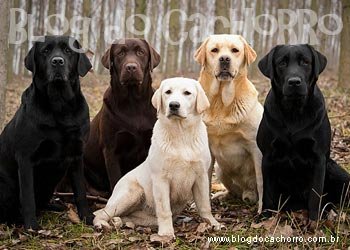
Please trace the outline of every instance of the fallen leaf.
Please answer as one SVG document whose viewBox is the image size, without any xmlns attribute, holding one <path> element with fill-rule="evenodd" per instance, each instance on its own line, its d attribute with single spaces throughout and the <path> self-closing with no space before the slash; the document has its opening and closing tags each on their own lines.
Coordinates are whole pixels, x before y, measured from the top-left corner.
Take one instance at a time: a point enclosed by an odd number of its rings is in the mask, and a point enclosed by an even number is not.
<svg viewBox="0 0 350 250">
<path fill-rule="evenodd" d="M 157 234 L 153 234 L 150 236 L 150 240 L 151 242 L 160 243 L 168 243 L 172 241 L 173 239 L 173 237 L 171 236 L 161 236 Z"/>
<path fill-rule="evenodd" d="M 69 208 L 67 212 L 67 215 L 69 219 L 73 224 L 77 224 L 80 223 L 80 219 L 77 213 L 71 208 Z"/>
<path fill-rule="evenodd" d="M 135 236 L 132 236 L 127 239 L 131 242 L 141 241 L 142 239 L 139 237 Z"/>
<path fill-rule="evenodd" d="M 38 232 L 40 235 L 49 236 L 51 235 L 51 231 L 49 230 L 39 230 Z"/>
<path fill-rule="evenodd" d="M 135 229 L 135 224 L 131 222 L 126 222 L 125 225 L 126 227 L 131 229 Z"/>
<path fill-rule="evenodd" d="M 289 237 L 293 236 L 293 230 L 291 226 L 287 224 L 283 225 L 285 226 L 277 226 L 277 227 L 273 235 L 276 236 L 280 236 Z"/>
<path fill-rule="evenodd" d="M 197 228 L 196 231 L 196 232 L 200 233 L 204 233 L 206 231 L 210 228 L 212 227 L 206 223 L 200 223 Z"/>
<path fill-rule="evenodd" d="M 277 219 L 274 217 L 272 217 L 268 219 L 258 223 L 254 223 L 254 221 L 251 225 L 251 229 L 252 228 L 256 229 L 263 228 L 269 231 L 271 230 L 271 228 L 275 226 L 277 222 Z"/>
</svg>

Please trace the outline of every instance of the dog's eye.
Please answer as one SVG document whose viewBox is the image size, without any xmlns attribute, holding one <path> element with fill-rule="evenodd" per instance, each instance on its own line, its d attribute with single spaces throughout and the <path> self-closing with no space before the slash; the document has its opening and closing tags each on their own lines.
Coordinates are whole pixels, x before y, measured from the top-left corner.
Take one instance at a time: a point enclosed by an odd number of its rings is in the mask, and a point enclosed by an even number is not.
<svg viewBox="0 0 350 250">
<path fill-rule="evenodd" d="M 191 92 L 187 91 L 183 91 L 185 92 L 182 94 L 189 96 L 187 95 L 191 95 Z"/>
<path fill-rule="evenodd" d="M 168 95 L 172 93 L 171 90 L 168 90 L 164 93 Z"/>
<path fill-rule="evenodd" d="M 305 60 L 301 60 L 301 65 L 304 66 L 308 66 L 310 64 L 309 61 Z"/>
<path fill-rule="evenodd" d="M 231 53 L 235 53 L 239 52 L 239 50 L 235 48 L 234 47 L 231 51 L 233 52 Z"/>
<path fill-rule="evenodd" d="M 219 51 L 218 48 L 213 48 L 211 51 L 211 52 L 216 53 Z"/>
<path fill-rule="evenodd" d="M 135 53 L 139 56 L 142 56 L 146 53 L 142 50 L 139 50 Z"/>
<path fill-rule="evenodd" d="M 64 52 L 68 54 L 72 52 L 73 51 L 69 48 L 67 46 L 64 50 Z"/>
<path fill-rule="evenodd" d="M 120 57 L 124 56 L 125 55 L 125 51 L 120 51 L 117 55 Z"/>
<path fill-rule="evenodd" d="M 287 66 L 287 62 L 286 61 L 282 61 L 277 65 L 280 67 L 286 67 Z"/>
<path fill-rule="evenodd" d="M 50 48 L 46 48 L 43 50 L 42 51 L 43 54 L 48 54 L 50 50 L 48 49 Z"/>
</svg>

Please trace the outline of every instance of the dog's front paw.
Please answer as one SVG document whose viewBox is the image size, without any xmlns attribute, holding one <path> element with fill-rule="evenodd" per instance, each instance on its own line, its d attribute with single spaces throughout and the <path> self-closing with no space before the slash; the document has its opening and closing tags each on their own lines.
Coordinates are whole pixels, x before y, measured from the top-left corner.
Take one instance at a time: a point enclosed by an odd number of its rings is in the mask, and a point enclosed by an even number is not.
<svg viewBox="0 0 350 250">
<path fill-rule="evenodd" d="M 93 224 L 95 228 L 99 230 L 106 229 L 111 229 L 111 228 L 110 224 L 106 221 L 102 219 L 100 219 L 97 217 L 96 216 L 94 220 L 93 218 Z"/>
<path fill-rule="evenodd" d="M 227 228 L 226 227 L 226 226 L 222 224 L 221 224 L 219 222 L 211 224 L 212 227 L 214 231 L 220 231 Z"/>
<path fill-rule="evenodd" d="M 27 230 L 31 230 L 36 231 L 40 229 L 40 227 L 36 219 L 33 218 L 33 219 L 26 221 L 25 220 L 24 227 Z"/>
<path fill-rule="evenodd" d="M 159 230 L 158 233 L 159 236 L 162 237 L 175 239 L 175 237 L 174 230 L 168 229 L 170 230 Z"/>
<path fill-rule="evenodd" d="M 86 213 L 79 214 L 79 218 L 83 221 L 88 225 L 93 225 L 93 221 L 95 217 L 93 213 L 89 211 L 84 212 Z"/>
</svg>

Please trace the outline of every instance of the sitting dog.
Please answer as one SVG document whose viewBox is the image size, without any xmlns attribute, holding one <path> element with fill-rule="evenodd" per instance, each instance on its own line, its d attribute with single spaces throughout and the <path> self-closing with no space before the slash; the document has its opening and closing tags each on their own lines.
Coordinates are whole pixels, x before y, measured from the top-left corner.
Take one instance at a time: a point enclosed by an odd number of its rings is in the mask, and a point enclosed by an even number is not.
<svg viewBox="0 0 350 250">
<path fill-rule="evenodd" d="M 262 117 L 263 109 L 262 105 L 258 101 L 258 93 L 253 84 L 247 79 L 247 68 L 256 58 L 256 53 L 248 44 L 243 37 L 236 35 L 212 35 L 205 40 L 195 53 L 195 58 L 202 66 L 200 74 L 199 81 L 204 89 L 210 101 L 210 107 L 204 114 L 204 121 L 208 127 L 209 144 L 213 158 L 212 166 L 216 160 L 218 164 L 215 168 L 216 175 L 226 188 L 229 194 L 247 201 L 254 202 L 259 201 L 259 212 L 261 211 L 262 201 L 262 190 L 263 186 L 261 168 L 261 153 L 256 143 L 256 136 L 258 127 Z M 215 197 L 219 197 L 228 193 L 217 193 Z"/>
<path fill-rule="evenodd" d="M 80 88 L 79 76 L 85 76 L 91 67 L 90 62 L 85 54 L 75 52 L 80 46 L 78 42 L 72 38 L 64 36 L 46 36 L 44 42 L 35 42 L 25 59 L 25 67 L 33 73 L 33 82 L 25 91 L 22 96 L 22 102 L 14 117 L 5 128 L 0 137 L 0 222 L 24 222 L 25 228 L 38 229 L 36 214 L 38 210 L 45 208 L 52 196 L 56 186 L 66 174 L 70 177 L 80 218 L 86 220 L 87 223 L 92 224 L 93 215 L 88 208 L 84 183 L 82 160 L 83 138 L 87 135 L 89 128 L 89 112 L 88 107 Z"/>
<path fill-rule="evenodd" d="M 152 130 L 156 119 L 156 111 L 150 102 L 153 94 L 151 72 L 160 63 L 160 57 L 156 51 L 144 40 L 140 39 L 122 39 L 110 47 L 102 58 L 102 64 L 110 71 L 111 79 L 110 86 L 107 90 L 104 95 L 102 108 L 92 121 L 90 133 L 88 141 L 85 146 L 84 157 L 85 176 L 88 184 L 88 189 L 89 193 L 105 197 L 109 197 L 115 185 L 120 178 L 128 172 L 143 162 L 147 156 L 151 141 Z"/>
<path fill-rule="evenodd" d="M 181 212 L 193 197 L 201 216 L 217 229 L 221 226 L 212 216 L 209 195 L 209 185 L 207 173 L 210 165 L 210 155 L 206 127 L 201 118 L 201 113 L 209 107 L 209 102 L 203 90 L 197 81 L 185 78 L 171 78 L 163 81 L 160 87 L 155 93 L 152 99 L 152 103 L 158 112 L 158 119 L 153 130 L 152 142 L 148 156 L 142 164 L 123 177 L 116 185 L 112 195 L 105 208 L 95 212 L 94 226 L 99 227 L 109 227 L 108 221 L 114 217 L 121 217 L 122 221 L 130 221 L 137 225 L 147 226 L 152 225 L 158 225 L 158 235 L 163 236 L 169 236 L 174 237 L 174 231 L 172 221 L 173 217 Z"/>
<path fill-rule="evenodd" d="M 263 173 L 263 210 L 285 210 L 308 209 L 310 219 L 314 221 L 318 219 L 323 205 L 329 202 L 340 202 L 341 195 L 345 193 L 350 180 L 350 175 L 330 158 L 331 130 L 323 96 L 316 83 L 320 74 L 326 66 L 327 62 L 326 57 L 309 45 L 279 45 L 271 50 L 258 64 L 260 70 L 266 77 L 270 78 L 272 87 L 266 99 L 263 118 L 258 131 L 257 139 L 258 145 L 263 155 L 262 167 Z M 271 211 L 267 211 L 263 213 L 269 216 Z"/>
</svg>

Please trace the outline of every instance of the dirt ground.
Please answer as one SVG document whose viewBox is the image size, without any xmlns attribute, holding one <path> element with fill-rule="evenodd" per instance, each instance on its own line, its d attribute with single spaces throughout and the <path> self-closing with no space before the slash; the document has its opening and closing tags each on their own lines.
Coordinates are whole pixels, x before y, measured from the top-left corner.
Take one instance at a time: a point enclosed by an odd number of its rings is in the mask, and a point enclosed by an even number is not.
<svg viewBox="0 0 350 250">
<path fill-rule="evenodd" d="M 212 202 L 213 215 L 227 227 L 219 232 L 213 232 L 199 217 L 196 209 L 189 205 L 185 211 L 175 220 L 175 233 L 177 237 L 174 241 L 167 243 L 157 241 L 152 235 L 157 232 L 157 228 L 140 227 L 130 224 L 107 232 L 96 232 L 92 227 L 83 225 L 79 221 L 72 205 L 67 203 L 68 209 L 64 212 L 43 212 L 39 218 L 42 229 L 38 232 L 27 232 L 20 227 L 0 225 L 0 249 L 132 249 L 148 248 L 185 249 L 249 249 L 253 248 L 264 249 L 276 248 L 281 249 L 292 248 L 296 249 L 309 248 L 332 248 L 345 249 L 350 246 L 350 206 L 348 201 L 337 207 L 317 224 L 317 229 L 313 232 L 307 230 L 307 213 L 303 211 L 288 213 L 281 213 L 266 221 L 258 223 L 256 219 L 257 206 L 249 204 L 236 200 Z M 327 74 L 318 80 L 326 100 L 329 117 L 332 125 L 332 157 L 350 172 L 350 96 L 348 91 L 336 89 L 336 79 L 332 78 L 332 74 Z M 91 118 L 93 118 L 101 107 L 103 94 L 109 84 L 109 76 L 89 73 L 82 81 L 82 90 L 89 104 Z M 28 77 L 15 77 L 8 87 L 6 103 L 6 123 L 10 120 L 20 104 L 20 95 L 32 80 Z M 283 243 L 277 241 L 260 243 L 253 241 L 265 236 L 281 236 L 285 237 L 300 236 L 306 239 L 310 237 L 325 237 L 328 242 L 320 242 L 322 238 L 317 243 L 311 242 Z M 262 103 L 269 89 L 269 83 L 266 79 L 260 78 L 253 81 L 260 93 L 260 100 Z M 212 185 L 212 192 L 222 191 L 223 188 L 214 177 Z M 157 85 L 164 76 L 157 74 L 154 78 Z M 332 238 L 339 237 L 337 242 L 329 242 Z M 220 242 L 213 242 L 219 238 L 208 237 L 222 237 Z M 95 202 L 94 207 L 99 207 L 102 205 Z M 196 78 L 195 74 L 188 77 Z"/>
</svg>

